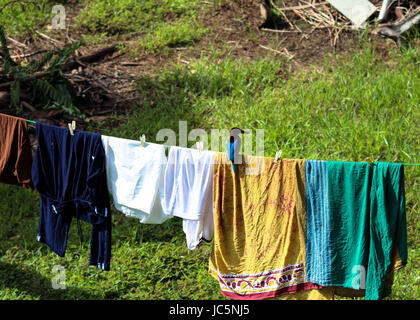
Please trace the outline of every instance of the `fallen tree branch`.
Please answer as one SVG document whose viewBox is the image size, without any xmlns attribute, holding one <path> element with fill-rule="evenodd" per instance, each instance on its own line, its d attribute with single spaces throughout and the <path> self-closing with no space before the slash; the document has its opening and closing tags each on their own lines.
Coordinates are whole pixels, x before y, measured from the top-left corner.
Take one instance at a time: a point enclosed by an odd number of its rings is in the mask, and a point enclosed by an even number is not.
<svg viewBox="0 0 420 320">
<path fill-rule="evenodd" d="M 22 58 L 26 58 L 31 57 L 35 55 L 47 52 L 49 50 L 42 49 L 44 50 L 40 50 L 32 53 L 25 54 L 20 56 L 15 55 L 10 57 L 13 59 L 20 58 L 18 57 Z"/>
<path fill-rule="evenodd" d="M 78 67 L 81 65 L 84 66 L 85 63 L 90 63 L 95 62 L 101 58 L 111 54 L 116 50 L 117 46 L 113 45 L 102 49 L 98 51 L 88 55 L 77 57 L 75 61 L 71 61 L 65 64 L 61 70 L 64 72 L 69 71 Z M 50 72 L 46 71 L 44 72 L 40 72 L 36 74 L 32 75 L 21 80 L 21 82 L 25 82 L 41 78 L 50 75 Z M 8 81 L 10 82 L 0 83 L 0 89 L 9 88 L 15 81 Z M 82 62 L 82 64 L 80 64 L 76 61 Z"/>
<path fill-rule="evenodd" d="M 101 58 L 110 55 L 115 52 L 116 48 L 117 50 L 117 45 L 111 45 L 113 46 L 106 47 L 98 51 L 91 54 L 86 55 L 77 57 L 77 61 L 78 60 L 83 63 L 90 63 L 95 62 Z M 73 69 L 78 67 L 80 65 L 76 60 L 67 63 L 62 70 L 65 72 Z"/>
<path fill-rule="evenodd" d="M 50 74 L 50 72 L 40 72 L 40 73 L 30 76 L 20 80 L 21 82 L 25 82 L 41 78 Z M 0 89 L 8 88 L 15 82 L 13 81 L 9 81 L 11 82 L 0 83 Z"/>
<path fill-rule="evenodd" d="M 119 94 L 113 93 L 107 89 L 103 82 L 98 79 L 94 80 L 95 79 L 91 79 L 78 75 L 74 75 L 75 78 L 79 78 L 77 79 L 80 80 L 75 82 L 80 82 L 80 81 L 89 83 L 91 86 L 99 88 L 108 93 L 108 94 L 120 96 Z"/>
<path fill-rule="evenodd" d="M 300 10 L 317 6 L 319 6 L 324 5 L 329 3 L 327 2 L 323 2 L 312 4 L 302 5 L 298 6 L 284 7 L 280 8 L 273 4 L 273 1 L 270 1 L 271 4 L 276 10 L 281 11 L 287 11 Z"/>
<path fill-rule="evenodd" d="M 286 48 L 283 48 L 283 49 L 285 52 L 280 51 L 273 49 L 269 47 L 264 46 L 260 44 L 259 46 L 264 49 L 267 50 L 274 52 L 278 54 L 280 54 L 284 56 L 289 60 L 293 59 L 294 55 L 291 55 Z"/>
<path fill-rule="evenodd" d="M 27 102 L 22 100 L 21 103 L 21 105 L 27 109 L 32 112 L 36 111 L 38 110 Z"/>
<path fill-rule="evenodd" d="M 60 44 L 58 45 L 64 46 L 64 43 L 63 42 L 52 38 L 46 35 L 45 34 L 38 31 L 34 31 L 38 34 L 44 38 L 55 44 Z"/>
<path fill-rule="evenodd" d="M 24 44 L 10 37 L 7 37 L 7 39 L 13 42 L 17 45 L 22 47 L 26 48 L 28 47 Z"/>
<path fill-rule="evenodd" d="M 281 29 L 281 30 L 276 29 L 262 28 L 260 30 L 268 32 L 279 33 L 300 33 L 300 31 L 296 30 L 285 30 Z"/>
</svg>

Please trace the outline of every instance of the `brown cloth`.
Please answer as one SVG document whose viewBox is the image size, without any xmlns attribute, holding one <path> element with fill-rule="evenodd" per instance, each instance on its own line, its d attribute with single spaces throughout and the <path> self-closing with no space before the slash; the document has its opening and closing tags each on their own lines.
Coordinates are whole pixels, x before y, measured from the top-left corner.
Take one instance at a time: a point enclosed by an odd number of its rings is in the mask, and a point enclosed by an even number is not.
<svg viewBox="0 0 420 320">
<path fill-rule="evenodd" d="M 24 187 L 33 189 L 33 186 L 31 178 L 31 171 L 33 158 L 26 120 L 19 118 L 3 114 L 0 114 L 0 182 L 16 185 L 20 185 Z"/>
</svg>

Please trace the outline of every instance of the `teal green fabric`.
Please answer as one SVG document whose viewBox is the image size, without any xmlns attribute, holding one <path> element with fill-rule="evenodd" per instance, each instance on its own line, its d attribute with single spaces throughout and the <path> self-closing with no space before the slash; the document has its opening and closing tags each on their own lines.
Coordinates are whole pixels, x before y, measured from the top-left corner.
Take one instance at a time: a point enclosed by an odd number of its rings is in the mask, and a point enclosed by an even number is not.
<svg viewBox="0 0 420 320">
<path fill-rule="evenodd" d="M 387 276 L 393 266 L 395 251 L 397 249 L 403 266 L 407 263 L 407 240 L 404 181 L 404 168 L 402 164 L 375 162 L 372 169 L 369 163 L 363 162 L 314 161 L 306 160 L 306 213 L 307 217 L 306 266 L 309 281 L 324 286 L 336 286 L 365 291 L 365 299 L 372 300 L 382 299 L 390 294 L 390 289 L 387 285 Z"/>
<path fill-rule="evenodd" d="M 326 161 L 327 177 L 327 188 L 329 207 L 330 225 L 331 237 L 330 235 L 331 261 L 331 277 L 329 285 L 357 289 L 364 289 L 364 277 L 368 264 L 369 238 L 369 197 L 371 182 L 371 169 L 369 163 L 365 162 L 350 162 Z"/>
<path fill-rule="evenodd" d="M 371 192 L 370 227 L 370 245 L 368 266 L 366 280 L 366 288 L 365 299 L 372 300 L 382 299 L 390 294 L 391 289 L 386 287 L 386 277 L 392 262 L 393 249 L 397 248 L 403 266 L 407 263 L 407 235 L 404 180 L 404 166 L 401 164 L 397 164 L 381 162 L 374 162 Z"/>
</svg>

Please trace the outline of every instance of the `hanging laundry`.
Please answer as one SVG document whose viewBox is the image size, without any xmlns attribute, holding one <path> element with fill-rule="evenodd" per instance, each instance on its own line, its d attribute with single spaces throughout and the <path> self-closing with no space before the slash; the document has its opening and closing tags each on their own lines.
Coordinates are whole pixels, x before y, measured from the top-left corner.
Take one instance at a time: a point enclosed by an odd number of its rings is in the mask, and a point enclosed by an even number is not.
<svg viewBox="0 0 420 320">
<path fill-rule="evenodd" d="M 90 259 L 89 264 L 105 270 L 109 270 L 111 254 L 111 214 L 106 176 L 105 155 L 100 134 L 75 131 L 73 137 L 70 133 L 69 129 L 37 123 L 36 127 L 38 144 L 32 169 L 32 177 L 36 190 L 41 194 L 40 207 L 40 215 L 38 241 L 45 243 L 60 256 L 64 256 L 67 242 L 69 228 L 73 217 L 92 224 L 92 230 L 90 248 Z"/>
<path fill-rule="evenodd" d="M 161 200 L 164 211 L 167 215 L 176 216 L 183 219 L 183 230 L 186 235 L 187 245 L 189 249 L 193 250 L 202 241 L 211 241 L 213 234 L 213 202 L 212 198 L 213 190 L 213 164 L 215 152 L 211 151 L 202 151 L 172 146 L 169 151 L 168 162 L 165 172 L 164 183 L 164 187 Z"/>
<path fill-rule="evenodd" d="M 370 245 L 368 265 L 366 280 L 366 294 L 365 299 L 382 299 L 390 294 L 393 279 L 392 275 L 392 271 L 400 268 L 407 264 L 407 228 L 406 217 L 404 177 L 404 166 L 401 164 L 397 164 L 382 162 L 374 162 L 373 169 L 372 185 L 370 197 Z"/>
<path fill-rule="evenodd" d="M 33 160 L 31 146 L 28 132 L 28 128 L 26 120 L 19 118 L 3 114 L 0 114 L 0 182 L 16 185 L 20 185 L 24 187 L 33 189 L 33 185 L 31 179 L 31 169 Z"/>
<path fill-rule="evenodd" d="M 279 159 L 277 164 L 270 158 L 245 156 L 242 164 L 237 165 L 235 174 L 229 161 L 227 153 L 220 153 L 214 168 L 214 241 L 209 263 L 209 273 L 219 281 L 221 293 L 228 298 L 237 299 L 265 299 L 280 296 L 286 298 L 287 294 L 295 293 L 301 290 L 321 289 L 322 287 L 307 281 L 305 273 L 305 237 L 306 233 L 305 210 L 305 173 L 304 160 Z M 246 175 L 247 167 L 256 167 L 260 175 Z"/>
<path fill-rule="evenodd" d="M 381 212 L 381 221 L 375 218 L 377 210 L 372 207 L 376 200 L 376 195 L 370 192 L 377 188 L 372 188 L 372 170 L 368 162 L 351 162 L 329 161 L 306 160 L 305 168 L 306 172 L 306 194 L 307 202 L 306 207 L 307 215 L 306 258 L 307 276 L 309 281 L 325 286 L 336 286 L 345 288 L 348 290 L 336 290 L 346 296 L 360 296 L 368 292 L 377 292 L 380 286 L 379 282 L 383 283 L 384 279 L 391 275 L 382 269 L 385 275 L 380 282 L 377 278 L 377 272 L 382 272 L 379 263 L 375 266 L 370 260 L 379 261 L 379 257 L 372 256 L 376 249 L 379 255 L 389 255 L 389 249 L 382 246 L 379 240 L 373 238 L 375 233 L 369 229 L 376 225 L 382 230 L 390 227 L 384 219 L 385 213 Z M 403 220 L 402 211 L 394 210 L 393 214 Z"/>
<path fill-rule="evenodd" d="M 160 199 L 160 193 L 163 187 L 163 181 L 164 173 L 167 162 L 164 146 L 159 144 L 147 143 L 143 147 L 140 141 L 131 140 L 106 136 L 102 136 L 103 143 L 106 155 L 106 161 L 108 185 L 109 191 L 112 194 L 115 208 L 128 216 L 134 217 L 139 219 L 140 223 L 155 224 L 161 224 L 173 216 L 167 215 L 162 210 Z"/>
</svg>

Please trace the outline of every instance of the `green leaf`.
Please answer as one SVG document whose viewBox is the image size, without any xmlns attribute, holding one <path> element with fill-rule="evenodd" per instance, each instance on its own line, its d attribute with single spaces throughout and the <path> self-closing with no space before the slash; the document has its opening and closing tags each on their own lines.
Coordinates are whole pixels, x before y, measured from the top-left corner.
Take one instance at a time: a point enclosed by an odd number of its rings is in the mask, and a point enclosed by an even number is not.
<svg viewBox="0 0 420 320">
<path fill-rule="evenodd" d="M 15 80 L 11 86 L 10 93 L 10 103 L 11 107 L 15 108 L 15 110 L 20 111 L 20 90 L 21 92 L 20 84 L 20 80 Z"/>
<path fill-rule="evenodd" d="M 3 56 L 3 68 L 6 73 L 9 73 L 12 66 L 16 64 L 14 62 L 11 58 L 9 50 L 7 46 L 7 43 L 5 34 L 3 29 L 0 25 L 0 39 Z"/>
<path fill-rule="evenodd" d="M 84 42 L 82 41 L 78 41 L 60 50 L 57 55 L 46 70 L 47 71 L 51 71 L 60 70 L 61 68 L 67 60 L 70 54 L 74 53 L 78 48 L 84 44 Z"/>
</svg>

